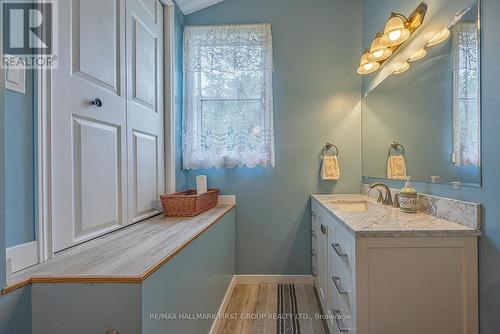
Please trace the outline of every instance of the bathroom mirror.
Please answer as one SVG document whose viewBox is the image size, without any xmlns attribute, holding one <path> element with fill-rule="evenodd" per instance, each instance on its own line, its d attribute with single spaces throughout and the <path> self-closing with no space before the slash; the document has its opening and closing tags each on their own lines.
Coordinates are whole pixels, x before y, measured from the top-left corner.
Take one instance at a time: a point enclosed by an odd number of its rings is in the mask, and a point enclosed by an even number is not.
<svg viewBox="0 0 500 334">
<path fill-rule="evenodd" d="M 449 18 L 448 31 L 443 30 L 444 40 L 435 45 L 424 47 L 425 52 L 413 45 L 416 60 L 408 62 L 409 68 L 402 73 L 389 75 L 366 94 L 362 102 L 362 134 L 363 174 L 364 178 L 404 179 L 406 175 L 417 181 L 472 186 L 481 186 L 481 143 L 480 56 L 479 3 L 476 3 Z"/>
</svg>

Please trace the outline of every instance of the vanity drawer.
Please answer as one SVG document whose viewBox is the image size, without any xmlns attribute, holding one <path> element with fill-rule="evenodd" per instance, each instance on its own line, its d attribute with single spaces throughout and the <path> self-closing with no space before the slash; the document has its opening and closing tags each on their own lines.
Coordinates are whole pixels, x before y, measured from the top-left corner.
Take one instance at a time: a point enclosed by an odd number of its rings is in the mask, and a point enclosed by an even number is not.
<svg viewBox="0 0 500 334">
<path fill-rule="evenodd" d="M 329 320 L 331 328 L 333 329 L 333 333 L 337 333 L 354 334 L 356 331 L 355 325 L 356 327 L 355 319 L 353 315 L 354 314 L 346 303 L 344 297 L 339 293 L 332 281 L 330 292 L 333 302 L 332 304 L 333 306 L 330 312 Z"/>
<path fill-rule="evenodd" d="M 334 254 L 339 261 L 339 265 L 342 265 L 348 272 L 351 276 L 354 271 L 355 257 L 355 240 L 351 233 L 339 222 L 335 219 L 334 226 L 334 236 L 331 242 L 331 246 Z"/>
<path fill-rule="evenodd" d="M 354 281 L 350 273 L 340 264 L 338 259 L 332 259 L 332 269 L 329 274 L 329 278 L 332 284 L 332 288 L 330 292 L 331 296 L 335 292 L 343 301 L 350 312 L 355 312 L 355 286 Z"/>
</svg>

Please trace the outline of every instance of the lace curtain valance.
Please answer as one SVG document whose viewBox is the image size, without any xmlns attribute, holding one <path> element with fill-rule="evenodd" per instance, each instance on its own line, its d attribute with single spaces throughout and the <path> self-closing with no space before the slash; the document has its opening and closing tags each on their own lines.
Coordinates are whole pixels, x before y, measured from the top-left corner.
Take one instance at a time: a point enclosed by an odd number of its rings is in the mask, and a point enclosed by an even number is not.
<svg viewBox="0 0 500 334">
<path fill-rule="evenodd" d="M 272 82 L 272 43 L 271 26 L 267 24 L 250 25 L 194 26 L 184 27 L 184 97 L 183 120 L 183 169 L 204 168 L 274 166 L 274 144 Z"/>
<path fill-rule="evenodd" d="M 459 166 L 465 166 L 469 165 L 480 166 L 480 95 L 479 82 L 480 78 L 479 35 L 477 24 L 473 23 L 458 23 L 452 30 L 453 37 L 452 41 L 454 62 L 454 88 L 453 111 L 453 162 Z"/>
</svg>

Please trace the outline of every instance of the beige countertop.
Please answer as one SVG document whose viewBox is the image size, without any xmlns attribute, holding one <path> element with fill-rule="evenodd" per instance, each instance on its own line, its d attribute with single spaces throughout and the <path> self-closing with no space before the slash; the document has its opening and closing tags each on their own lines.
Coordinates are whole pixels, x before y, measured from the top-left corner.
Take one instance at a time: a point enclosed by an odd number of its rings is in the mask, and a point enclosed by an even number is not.
<svg viewBox="0 0 500 334">
<path fill-rule="evenodd" d="M 53 259 L 13 274 L 12 279 L 1 293 L 4 294 L 26 285 L 33 283 L 79 282 L 140 283 L 187 246 L 200 235 L 216 223 L 236 205 L 223 205 L 219 204 L 216 208 L 210 210 L 196 217 L 190 218 L 168 218 L 158 217 L 132 225 L 117 231 L 57 253 Z"/>
<path fill-rule="evenodd" d="M 476 229 L 440 218 L 420 212 L 415 214 L 406 213 L 402 213 L 399 209 L 377 203 L 373 198 L 359 194 L 343 194 L 335 195 L 329 194 L 327 195 L 311 195 L 317 202 L 334 216 L 356 237 L 397 237 L 462 236 L 480 236 L 481 232 Z"/>
</svg>

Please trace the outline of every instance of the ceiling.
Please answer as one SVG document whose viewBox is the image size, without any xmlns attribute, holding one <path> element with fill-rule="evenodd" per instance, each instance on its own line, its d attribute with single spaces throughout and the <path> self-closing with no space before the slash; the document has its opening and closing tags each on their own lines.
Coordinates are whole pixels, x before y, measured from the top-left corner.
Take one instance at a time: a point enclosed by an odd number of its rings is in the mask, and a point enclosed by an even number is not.
<svg viewBox="0 0 500 334">
<path fill-rule="evenodd" d="M 209 7 L 218 3 L 222 2 L 224 0 L 176 0 L 177 5 L 179 6 L 182 12 L 186 15 L 187 15 L 205 8 Z"/>
</svg>

